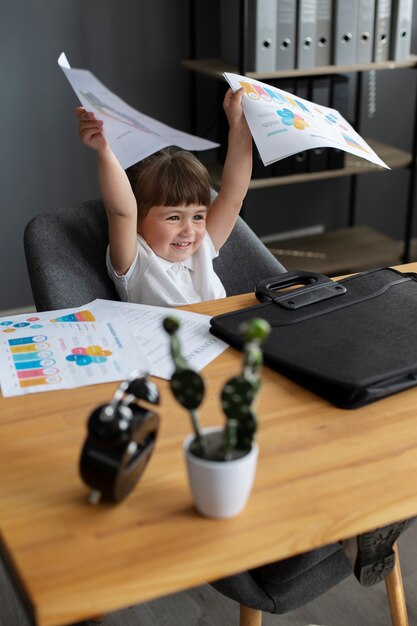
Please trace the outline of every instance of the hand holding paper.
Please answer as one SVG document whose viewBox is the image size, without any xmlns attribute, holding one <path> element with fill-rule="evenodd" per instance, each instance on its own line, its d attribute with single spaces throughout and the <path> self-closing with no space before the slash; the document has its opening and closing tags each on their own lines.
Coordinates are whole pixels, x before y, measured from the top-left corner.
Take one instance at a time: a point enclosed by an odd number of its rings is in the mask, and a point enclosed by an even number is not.
<svg viewBox="0 0 417 626">
<path fill-rule="evenodd" d="M 94 113 L 85 111 L 84 107 L 77 107 L 76 114 L 79 120 L 79 136 L 82 143 L 91 148 L 96 150 L 100 150 L 107 146 L 107 142 L 103 133 L 104 122 L 96 119 Z"/>
<path fill-rule="evenodd" d="M 382 167 L 389 168 L 341 115 L 337 110 L 319 105 L 248 77 L 224 72 L 224 76 L 234 91 L 244 88 L 243 106 L 248 125 L 262 160 L 265 166 L 291 155 L 313 148 L 326 147 L 338 148 L 368 160 Z"/>
<path fill-rule="evenodd" d="M 81 69 L 72 69 L 64 53 L 62 53 L 57 62 L 65 74 L 85 110 L 94 112 L 96 119 L 104 122 L 105 136 L 113 152 L 124 169 L 165 147 L 175 145 L 188 150 L 206 150 L 219 146 L 212 142 L 175 129 L 141 113 L 130 106 L 104 86 L 91 72 Z"/>
</svg>

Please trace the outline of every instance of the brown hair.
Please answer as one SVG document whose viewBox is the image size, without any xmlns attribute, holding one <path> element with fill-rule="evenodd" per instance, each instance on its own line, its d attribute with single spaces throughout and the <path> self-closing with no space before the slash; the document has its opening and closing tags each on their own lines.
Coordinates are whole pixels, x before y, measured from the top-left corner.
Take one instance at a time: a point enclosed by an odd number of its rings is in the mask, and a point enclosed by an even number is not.
<svg viewBox="0 0 417 626">
<path fill-rule="evenodd" d="M 170 147 L 161 150 L 146 158 L 132 167 L 127 171 L 137 203 L 138 211 L 138 219 L 145 217 L 152 206 L 170 206 L 174 207 L 182 205 L 187 206 L 192 205 L 210 207 L 210 182 L 208 172 L 202 163 L 191 153 L 174 147 Z"/>
</svg>

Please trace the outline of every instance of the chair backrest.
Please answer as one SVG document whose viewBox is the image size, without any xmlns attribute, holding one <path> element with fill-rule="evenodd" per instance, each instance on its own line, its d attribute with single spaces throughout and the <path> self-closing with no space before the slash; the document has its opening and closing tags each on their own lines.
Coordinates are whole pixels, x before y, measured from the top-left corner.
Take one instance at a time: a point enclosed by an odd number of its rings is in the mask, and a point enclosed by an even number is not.
<svg viewBox="0 0 417 626">
<path fill-rule="evenodd" d="M 256 284 L 259 280 L 285 272 L 286 270 L 265 246 L 242 218 L 238 217 L 233 230 L 227 241 L 221 249 L 219 256 L 213 262 L 214 268 L 221 280 L 228 296 L 244 293 L 253 292 Z"/>
<path fill-rule="evenodd" d="M 105 262 L 105 255 L 108 242 L 107 220 L 101 198 L 83 203 L 76 207 L 59 209 L 54 212 L 42 214 L 35 217 L 27 224 L 24 235 L 24 246 L 28 271 L 31 283 L 34 300 L 38 311 L 80 306 L 97 298 L 118 300 L 114 286 L 107 273 Z M 252 291 L 258 280 L 285 271 L 283 267 L 272 255 L 243 220 L 239 218 L 229 239 L 214 262 L 215 268 L 226 289 L 227 296 Z"/>
<path fill-rule="evenodd" d="M 75 207 L 60 209 L 54 212 L 42 214 L 35 217 L 27 224 L 24 234 L 24 246 L 27 266 L 36 308 L 40 311 L 80 306 L 96 298 L 118 299 L 114 286 L 106 271 L 105 256 L 108 239 L 106 215 L 101 200 L 94 200 Z"/>
</svg>

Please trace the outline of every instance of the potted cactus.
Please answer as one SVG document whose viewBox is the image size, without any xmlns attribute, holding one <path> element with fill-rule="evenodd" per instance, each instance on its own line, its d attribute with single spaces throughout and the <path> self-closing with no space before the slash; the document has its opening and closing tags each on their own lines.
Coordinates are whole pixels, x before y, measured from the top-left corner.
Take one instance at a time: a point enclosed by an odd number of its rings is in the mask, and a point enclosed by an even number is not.
<svg viewBox="0 0 417 626">
<path fill-rule="evenodd" d="M 211 517 L 233 517 L 242 511 L 249 496 L 255 475 L 258 453 L 258 446 L 254 439 L 257 428 L 257 418 L 253 408 L 253 404 L 261 385 L 260 371 L 263 360 L 260 345 L 268 335 L 270 328 L 268 323 L 261 319 L 254 319 L 246 323 L 242 328 L 245 340 L 241 373 L 225 382 L 220 395 L 220 401 L 225 417 L 224 427 L 202 429 L 200 423 L 199 408 L 204 398 L 205 388 L 204 380 L 200 374 L 189 368 L 182 355 L 180 342 L 177 333 L 181 323 L 173 315 L 164 319 L 163 325 L 170 338 L 170 347 L 174 368 L 170 383 L 172 392 L 177 401 L 189 412 L 193 433 L 185 440 L 184 449 L 190 487 L 197 510 L 204 515 Z"/>
</svg>

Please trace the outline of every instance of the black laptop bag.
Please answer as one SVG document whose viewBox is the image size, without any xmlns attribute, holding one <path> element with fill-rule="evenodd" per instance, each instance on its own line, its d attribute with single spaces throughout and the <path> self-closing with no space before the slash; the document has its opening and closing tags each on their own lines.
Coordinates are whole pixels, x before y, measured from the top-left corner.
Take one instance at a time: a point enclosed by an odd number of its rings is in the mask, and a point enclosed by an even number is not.
<svg viewBox="0 0 417 626">
<path fill-rule="evenodd" d="M 356 408 L 416 385 L 417 381 L 417 274 L 384 268 L 351 276 L 336 282 L 323 275 L 309 272 L 289 272 L 263 280 L 256 287 L 256 295 L 263 303 L 242 310 L 214 317 L 211 321 L 211 332 L 239 350 L 244 346 L 240 323 L 256 317 L 264 318 L 271 326 L 271 334 L 262 346 L 266 364 L 341 408 Z M 286 288 L 302 284 L 296 288 Z"/>
</svg>

